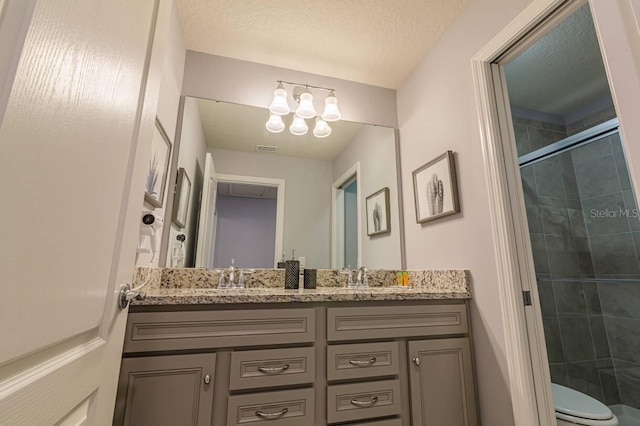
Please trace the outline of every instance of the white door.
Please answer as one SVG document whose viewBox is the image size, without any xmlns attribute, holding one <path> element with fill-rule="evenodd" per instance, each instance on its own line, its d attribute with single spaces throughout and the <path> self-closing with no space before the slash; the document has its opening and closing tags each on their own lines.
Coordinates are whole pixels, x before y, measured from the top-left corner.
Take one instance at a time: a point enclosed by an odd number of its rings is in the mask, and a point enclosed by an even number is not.
<svg viewBox="0 0 640 426">
<path fill-rule="evenodd" d="M 143 0 L 113 1 L 89 0 L 32 0 L 33 9 L 16 7 L 23 0 L 0 0 L 0 32 L 3 46 L 11 36 L 15 42 L 12 55 L 0 54 L 0 219 L 0 375 L 0 425 L 111 425 L 127 310 L 118 310 L 116 297 L 121 284 L 131 281 L 142 202 L 145 171 L 149 155 L 159 84 L 159 74 L 169 2 Z"/>
<path fill-rule="evenodd" d="M 196 258 L 195 267 L 205 267 L 210 268 L 213 264 L 214 234 L 217 188 L 216 175 L 212 156 L 210 153 L 206 153 L 202 195 L 201 200 L 197 242 L 196 243 Z"/>
</svg>

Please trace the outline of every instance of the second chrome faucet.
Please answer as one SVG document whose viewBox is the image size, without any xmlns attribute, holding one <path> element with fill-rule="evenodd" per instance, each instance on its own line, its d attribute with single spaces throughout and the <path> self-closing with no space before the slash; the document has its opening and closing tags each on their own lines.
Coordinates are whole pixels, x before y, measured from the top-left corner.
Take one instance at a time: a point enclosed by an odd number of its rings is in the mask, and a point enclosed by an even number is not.
<svg viewBox="0 0 640 426">
<path fill-rule="evenodd" d="M 356 275 L 356 279 L 354 283 L 353 276 L 354 271 L 349 268 L 345 268 L 340 271 L 341 274 L 347 275 L 347 288 L 355 288 L 368 287 L 368 276 L 369 270 L 363 266 L 362 266 L 355 271 Z"/>
<path fill-rule="evenodd" d="M 224 269 L 216 269 L 215 272 L 219 273 L 218 285 L 218 289 L 245 289 L 245 283 L 244 274 L 249 274 L 254 272 L 254 269 L 242 270 L 235 267 L 235 259 L 232 259 L 229 268 L 227 269 L 228 273 L 228 281 Z M 238 277 L 236 282 L 236 273 Z"/>
</svg>

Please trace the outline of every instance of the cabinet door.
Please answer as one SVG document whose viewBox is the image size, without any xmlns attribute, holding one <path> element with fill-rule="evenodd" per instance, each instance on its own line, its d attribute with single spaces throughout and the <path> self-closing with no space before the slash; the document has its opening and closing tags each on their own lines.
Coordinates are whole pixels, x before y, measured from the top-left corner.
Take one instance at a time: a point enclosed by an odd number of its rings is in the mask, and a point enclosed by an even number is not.
<svg viewBox="0 0 640 426">
<path fill-rule="evenodd" d="M 468 338 L 454 338 L 450 339 L 415 341 L 409 342 L 411 400 L 412 426 L 477 426 L 477 415 L 475 393 L 473 378 L 471 356 Z"/>
<path fill-rule="evenodd" d="M 198 354 L 194 355 L 161 356 L 123 359 L 114 416 L 114 425 L 131 426 L 203 426 L 211 424 L 215 362 L 215 354 Z"/>
</svg>

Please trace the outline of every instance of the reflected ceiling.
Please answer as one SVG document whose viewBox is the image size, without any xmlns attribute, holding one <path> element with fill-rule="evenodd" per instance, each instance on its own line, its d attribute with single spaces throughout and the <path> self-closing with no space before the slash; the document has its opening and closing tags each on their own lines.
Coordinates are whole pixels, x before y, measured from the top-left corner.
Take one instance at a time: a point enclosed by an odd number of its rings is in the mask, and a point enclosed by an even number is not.
<svg viewBox="0 0 640 426">
<path fill-rule="evenodd" d="M 328 138 L 318 139 L 312 135 L 312 127 L 313 120 L 306 120 L 310 127 L 309 132 L 303 136 L 295 136 L 289 133 L 288 128 L 291 121 L 292 113 L 283 118 L 287 128 L 283 132 L 275 134 L 266 131 L 265 124 L 269 116 L 268 109 L 202 99 L 198 99 L 198 105 L 208 146 L 212 148 L 252 152 L 256 152 L 256 145 L 277 146 L 276 154 L 288 156 L 326 160 L 334 160 L 360 130 L 364 124 L 342 121 L 328 123 L 332 128 L 332 133 Z M 269 152 L 263 155 L 274 155 Z"/>
</svg>

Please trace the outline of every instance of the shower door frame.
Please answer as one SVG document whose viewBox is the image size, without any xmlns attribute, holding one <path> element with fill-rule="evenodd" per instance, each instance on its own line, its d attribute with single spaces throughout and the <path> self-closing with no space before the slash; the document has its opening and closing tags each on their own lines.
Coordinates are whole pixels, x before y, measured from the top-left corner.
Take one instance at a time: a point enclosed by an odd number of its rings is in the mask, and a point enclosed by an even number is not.
<svg viewBox="0 0 640 426">
<path fill-rule="evenodd" d="M 528 7 L 472 58 L 473 76 L 494 239 L 498 284 L 500 290 L 510 387 L 515 424 L 519 426 L 556 425 L 547 354 L 534 269 L 518 163 L 504 71 L 502 66 L 538 40 L 543 34 L 587 2 L 587 0 L 534 0 Z M 634 32 L 640 25 L 640 0 L 620 0 L 612 4 L 605 0 L 589 0 L 590 6 L 619 123 L 634 189 L 639 187 L 636 176 L 640 176 L 640 147 L 629 146 L 629 140 L 640 141 L 640 124 L 632 113 L 640 108 L 640 71 L 640 56 L 624 54 L 640 47 L 640 39 Z M 523 291 L 530 291 L 534 305 L 525 306 L 523 302 Z"/>
</svg>

